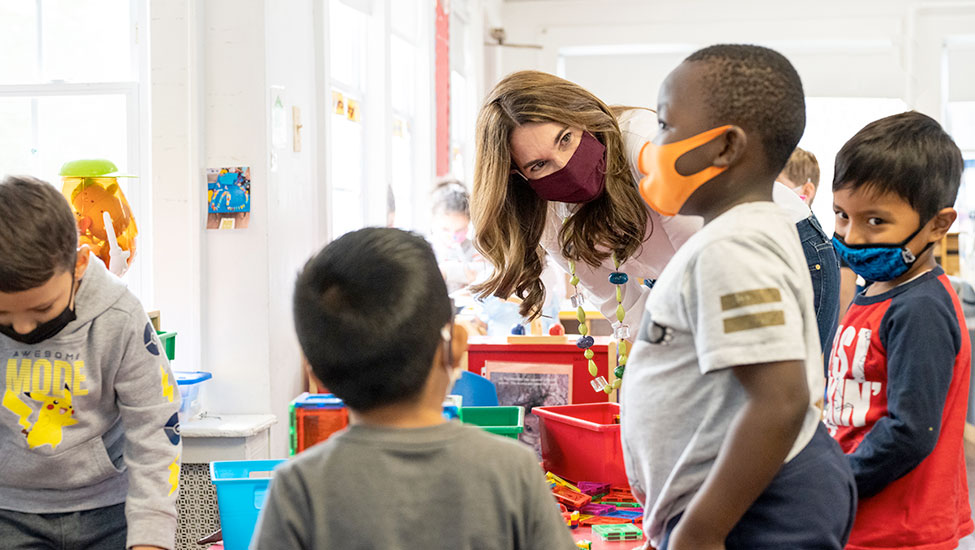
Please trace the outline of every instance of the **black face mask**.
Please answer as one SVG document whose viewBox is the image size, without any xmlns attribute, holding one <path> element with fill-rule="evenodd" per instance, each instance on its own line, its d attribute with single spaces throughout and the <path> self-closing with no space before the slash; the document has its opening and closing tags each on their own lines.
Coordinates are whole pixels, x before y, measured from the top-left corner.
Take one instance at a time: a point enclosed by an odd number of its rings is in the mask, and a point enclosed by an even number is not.
<svg viewBox="0 0 975 550">
<path fill-rule="evenodd" d="M 76 319 L 75 311 L 71 308 L 71 304 L 74 294 L 75 280 L 72 278 L 68 304 L 64 310 L 56 317 L 39 325 L 33 330 L 26 334 L 21 334 L 15 331 L 12 326 L 0 325 L 0 333 L 16 341 L 30 345 L 36 344 L 53 337 L 72 321 Z"/>
</svg>

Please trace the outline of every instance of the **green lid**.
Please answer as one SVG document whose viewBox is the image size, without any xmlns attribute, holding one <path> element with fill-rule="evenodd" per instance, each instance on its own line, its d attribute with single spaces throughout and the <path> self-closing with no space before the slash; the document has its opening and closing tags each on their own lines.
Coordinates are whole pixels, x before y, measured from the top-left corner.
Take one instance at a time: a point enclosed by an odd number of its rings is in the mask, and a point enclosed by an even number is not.
<svg viewBox="0 0 975 550">
<path fill-rule="evenodd" d="M 62 165 L 59 175 L 70 177 L 135 177 L 129 175 L 119 174 L 117 166 L 112 162 L 106 159 L 82 159 L 80 160 L 69 161 Z"/>
</svg>

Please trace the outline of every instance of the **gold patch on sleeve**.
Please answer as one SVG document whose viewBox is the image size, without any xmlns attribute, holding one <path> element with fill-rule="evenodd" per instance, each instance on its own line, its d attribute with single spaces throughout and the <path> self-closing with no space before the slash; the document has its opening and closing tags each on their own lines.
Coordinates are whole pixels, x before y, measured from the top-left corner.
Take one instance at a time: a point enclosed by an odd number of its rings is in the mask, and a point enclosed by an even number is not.
<svg viewBox="0 0 975 550">
<path fill-rule="evenodd" d="M 771 311 L 739 316 L 730 318 L 724 320 L 724 331 L 726 334 L 753 329 L 785 325 L 785 316 L 783 310 Z"/>
<path fill-rule="evenodd" d="M 765 288 L 734 293 L 720 296 L 722 312 L 743 307 L 760 304 L 781 302 L 781 291 L 777 288 Z"/>
</svg>

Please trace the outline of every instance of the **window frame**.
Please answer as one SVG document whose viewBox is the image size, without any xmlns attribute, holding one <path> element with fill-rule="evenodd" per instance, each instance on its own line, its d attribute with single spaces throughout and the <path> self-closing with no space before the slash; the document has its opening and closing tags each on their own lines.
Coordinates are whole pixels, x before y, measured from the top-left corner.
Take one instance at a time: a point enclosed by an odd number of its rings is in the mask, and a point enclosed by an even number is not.
<svg viewBox="0 0 975 550">
<path fill-rule="evenodd" d="M 149 308 L 152 304 L 152 265 L 151 172 L 149 134 L 151 126 L 149 117 L 148 40 L 145 36 L 147 9 L 146 3 L 138 0 L 129 0 L 130 51 L 129 70 L 132 80 L 96 82 L 37 81 L 19 84 L 0 84 L 0 99 L 17 98 L 29 98 L 31 105 L 31 148 L 36 151 L 39 142 L 38 99 L 44 97 L 77 97 L 93 95 L 110 96 L 122 96 L 125 100 L 126 144 L 125 172 L 137 176 L 133 185 L 126 185 L 126 194 L 139 228 L 137 259 L 125 276 L 130 290 Z M 44 39 L 43 0 L 34 0 L 37 16 L 36 53 L 37 75 L 43 74 L 43 54 L 41 45 Z M 51 181 L 51 183 L 60 189 L 61 181 Z M 32 171 L 40 170 L 34 159 Z"/>
</svg>

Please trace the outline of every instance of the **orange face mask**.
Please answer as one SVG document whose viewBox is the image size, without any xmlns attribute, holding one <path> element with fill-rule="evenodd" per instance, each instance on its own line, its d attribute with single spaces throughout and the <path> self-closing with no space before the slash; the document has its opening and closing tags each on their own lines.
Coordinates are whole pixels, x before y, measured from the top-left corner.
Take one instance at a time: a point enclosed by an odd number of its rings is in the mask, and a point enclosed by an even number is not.
<svg viewBox="0 0 975 550">
<path fill-rule="evenodd" d="M 640 151 L 638 169 L 647 176 L 640 181 L 640 193 L 649 206 L 661 214 L 671 216 L 678 214 L 682 206 L 695 190 L 727 169 L 727 167 L 710 166 L 696 173 L 685 176 L 680 174 L 676 168 L 676 162 L 684 154 L 716 138 L 729 129 L 731 125 L 725 125 L 704 132 L 683 140 L 658 146 L 648 141 Z"/>
</svg>

